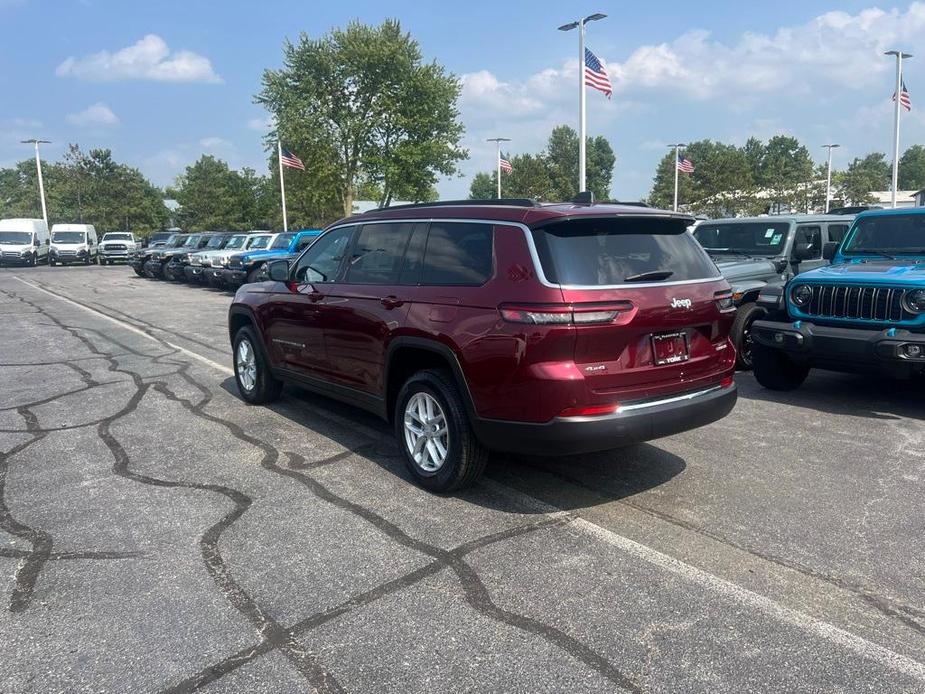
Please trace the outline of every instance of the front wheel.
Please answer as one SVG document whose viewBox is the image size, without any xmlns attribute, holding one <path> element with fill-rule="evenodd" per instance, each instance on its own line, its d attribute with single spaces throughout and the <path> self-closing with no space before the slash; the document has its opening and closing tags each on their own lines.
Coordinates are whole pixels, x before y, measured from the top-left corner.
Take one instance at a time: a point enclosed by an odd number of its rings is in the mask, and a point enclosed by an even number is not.
<svg viewBox="0 0 925 694">
<path fill-rule="evenodd" d="M 810 371 L 809 367 L 798 364 L 792 361 L 788 355 L 782 351 L 755 343 L 752 350 L 752 363 L 755 377 L 759 384 L 771 390 L 780 391 L 790 391 L 799 387 L 806 379 Z"/>
<path fill-rule="evenodd" d="M 755 321 L 765 317 L 767 312 L 763 307 L 751 303 L 740 306 L 737 311 L 736 316 L 730 331 L 730 337 L 737 351 L 737 367 L 741 370 L 750 370 L 753 366 L 753 351 L 752 326 Z"/>
<path fill-rule="evenodd" d="M 261 282 L 267 279 L 266 269 L 266 265 L 261 265 L 248 272 L 246 283 L 256 283 Z"/>
<path fill-rule="evenodd" d="M 234 372 L 239 391 L 242 397 L 247 403 L 256 405 L 268 403 L 277 399 L 281 392 L 283 383 L 273 376 L 254 330 L 250 327 L 243 327 L 236 334 L 234 340 Z"/>
<path fill-rule="evenodd" d="M 398 395 L 395 412 L 395 433 L 409 471 L 420 485 L 433 492 L 449 492 L 471 485 L 480 477 L 487 463 L 488 451 L 476 438 L 468 418 L 463 401 L 452 377 L 448 372 L 440 370 L 423 370 L 408 379 Z"/>
</svg>

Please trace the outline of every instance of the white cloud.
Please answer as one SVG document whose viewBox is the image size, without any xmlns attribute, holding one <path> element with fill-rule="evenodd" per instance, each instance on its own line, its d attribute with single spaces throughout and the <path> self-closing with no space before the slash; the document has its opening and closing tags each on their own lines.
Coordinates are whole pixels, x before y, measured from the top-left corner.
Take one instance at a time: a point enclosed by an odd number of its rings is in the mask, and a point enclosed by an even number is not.
<svg viewBox="0 0 925 694">
<path fill-rule="evenodd" d="M 208 58 L 189 51 L 171 51 L 164 39 L 154 34 L 149 34 L 134 44 L 112 53 L 105 50 L 82 58 L 69 57 L 56 68 L 56 75 L 63 77 L 72 77 L 83 80 L 99 82 L 139 80 L 174 82 L 221 83 L 222 79 L 215 73 Z"/>
<path fill-rule="evenodd" d="M 198 142 L 204 149 L 211 150 L 225 148 L 231 146 L 230 142 L 220 137 L 212 136 L 203 138 Z"/>
<path fill-rule="evenodd" d="M 271 116 L 267 116 L 263 118 L 252 118 L 247 121 L 247 127 L 252 130 L 259 132 L 267 132 L 271 130 L 275 127 L 275 119 Z"/>
<path fill-rule="evenodd" d="M 116 115 L 109 107 L 102 103 L 97 103 L 77 113 L 68 114 L 66 117 L 67 122 L 78 127 L 88 127 L 99 126 L 108 127 L 118 125 L 120 121 Z"/>
<path fill-rule="evenodd" d="M 768 94 L 786 91 L 804 94 L 825 95 L 824 89 L 861 89 L 878 84 L 893 68 L 893 63 L 882 55 L 886 49 L 916 45 L 925 31 L 925 2 L 913 2 L 906 11 L 871 8 L 852 15 L 842 11 L 827 12 L 802 25 L 780 28 L 772 34 L 746 33 L 733 45 L 712 41 L 708 32 L 700 30 L 690 31 L 670 42 L 639 47 L 623 62 L 608 65 L 616 90 L 668 88 L 681 91 L 694 98 L 711 98 L 717 95 Z"/>
</svg>

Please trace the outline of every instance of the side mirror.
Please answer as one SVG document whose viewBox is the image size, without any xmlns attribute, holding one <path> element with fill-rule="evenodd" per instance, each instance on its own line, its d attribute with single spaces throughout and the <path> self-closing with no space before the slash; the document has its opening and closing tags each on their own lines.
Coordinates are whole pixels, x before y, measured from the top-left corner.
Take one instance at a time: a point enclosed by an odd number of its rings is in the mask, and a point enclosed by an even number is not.
<svg viewBox="0 0 925 694">
<path fill-rule="evenodd" d="M 806 243 L 798 243 L 794 245 L 793 252 L 793 256 L 796 261 L 800 261 L 807 260 L 813 257 L 813 253 L 811 245 Z"/>
<path fill-rule="evenodd" d="M 839 244 L 836 242 L 826 242 L 823 247 L 823 258 L 829 261 L 833 260 L 837 251 Z"/>
<path fill-rule="evenodd" d="M 267 273 L 270 280 L 278 282 L 287 282 L 289 278 L 289 271 L 290 265 L 288 260 L 278 260 L 268 263 Z"/>
</svg>

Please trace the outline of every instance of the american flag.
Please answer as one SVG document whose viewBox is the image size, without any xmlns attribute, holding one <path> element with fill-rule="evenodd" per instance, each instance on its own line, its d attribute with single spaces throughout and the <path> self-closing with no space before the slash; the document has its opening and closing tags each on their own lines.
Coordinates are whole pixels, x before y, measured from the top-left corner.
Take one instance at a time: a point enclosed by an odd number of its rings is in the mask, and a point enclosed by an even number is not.
<svg viewBox="0 0 925 694">
<path fill-rule="evenodd" d="M 903 79 L 901 82 L 900 99 L 900 105 L 908 111 L 911 111 L 911 98 Z M 896 96 L 895 92 L 891 99 L 895 102 L 896 100 Z"/>
<path fill-rule="evenodd" d="M 693 162 L 687 158 L 683 155 L 679 153 L 676 164 L 678 171 L 685 173 L 693 173 L 694 169 Z"/>
<path fill-rule="evenodd" d="M 589 86 L 602 92 L 609 98 L 611 98 L 613 89 L 605 66 L 599 58 L 592 53 L 589 49 L 585 48 L 585 67 L 584 71 L 585 79 L 585 85 Z"/>
<path fill-rule="evenodd" d="M 305 167 L 302 161 L 286 147 L 281 147 L 281 163 L 287 167 L 305 171 Z"/>
<path fill-rule="evenodd" d="M 506 173 L 511 174 L 513 170 L 512 166 L 510 162 L 504 158 L 499 158 L 499 165 L 500 169 Z"/>
</svg>

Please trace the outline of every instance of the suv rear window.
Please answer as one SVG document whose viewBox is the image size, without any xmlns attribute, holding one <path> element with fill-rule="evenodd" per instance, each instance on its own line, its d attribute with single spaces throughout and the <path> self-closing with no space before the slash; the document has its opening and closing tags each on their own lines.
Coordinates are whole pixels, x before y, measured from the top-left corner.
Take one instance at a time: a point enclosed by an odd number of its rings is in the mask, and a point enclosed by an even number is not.
<svg viewBox="0 0 925 694">
<path fill-rule="evenodd" d="M 658 281 L 673 282 L 718 277 L 719 273 L 707 254 L 686 230 L 688 223 L 683 219 L 659 219 L 632 217 L 576 219 L 543 226 L 532 231 L 544 274 L 550 282 L 575 286 L 605 286 Z"/>
<path fill-rule="evenodd" d="M 423 265 L 422 285 L 478 286 L 485 283 L 493 274 L 493 226 L 481 223 L 434 222 L 430 225 Z"/>
</svg>

